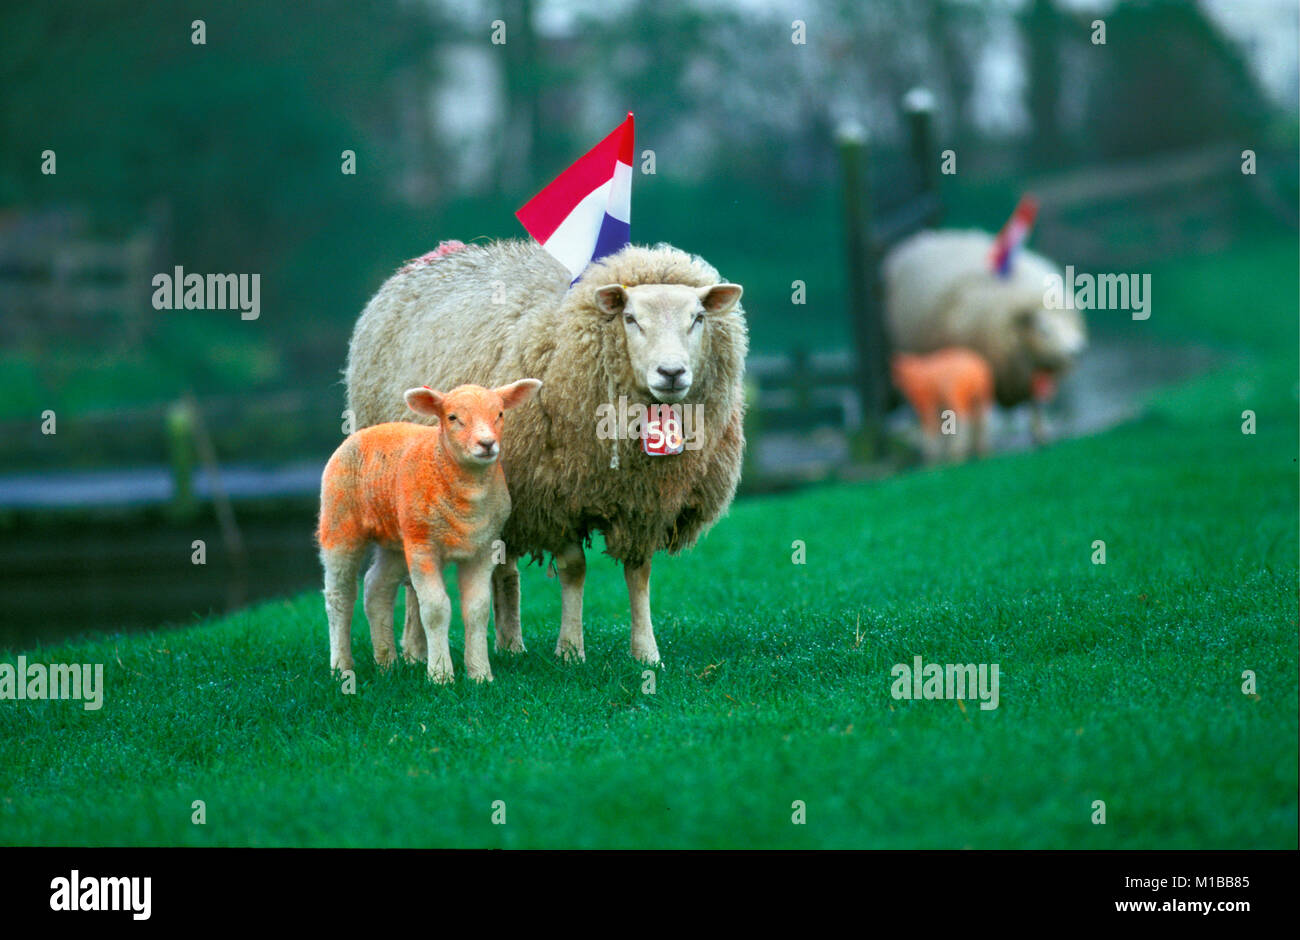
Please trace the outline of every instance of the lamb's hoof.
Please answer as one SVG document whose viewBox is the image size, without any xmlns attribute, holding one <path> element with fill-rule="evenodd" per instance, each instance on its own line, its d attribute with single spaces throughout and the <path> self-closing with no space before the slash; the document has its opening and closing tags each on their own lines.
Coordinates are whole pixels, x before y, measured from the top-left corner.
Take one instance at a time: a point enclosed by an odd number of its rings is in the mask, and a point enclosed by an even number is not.
<svg viewBox="0 0 1300 940">
<path fill-rule="evenodd" d="M 494 678 L 490 671 L 482 674 L 475 674 L 471 673 L 470 678 L 474 682 L 479 684 L 490 683 L 494 681 Z"/>
<path fill-rule="evenodd" d="M 392 647 L 384 649 L 376 650 L 374 656 L 376 665 L 382 669 L 387 669 L 396 661 L 396 652 Z"/>
<path fill-rule="evenodd" d="M 650 646 L 652 647 L 640 649 L 633 647 L 631 653 L 634 658 L 646 665 L 653 666 L 658 666 L 661 662 L 660 656 L 656 646 Z"/>
<path fill-rule="evenodd" d="M 565 662 L 585 662 L 585 652 L 582 647 L 564 643 L 558 643 L 555 652 L 555 656 Z"/>
<path fill-rule="evenodd" d="M 428 671 L 428 677 L 429 681 L 439 684 L 450 684 L 454 682 L 454 672 L 451 667 L 433 667 L 431 666 Z"/>
<path fill-rule="evenodd" d="M 331 657 L 331 673 L 337 676 L 345 672 L 354 671 L 354 660 L 350 657 Z"/>
<path fill-rule="evenodd" d="M 495 650 L 497 653 L 520 654 L 526 653 L 526 648 L 521 636 L 514 636 L 505 639 L 498 637 L 495 644 Z"/>
</svg>

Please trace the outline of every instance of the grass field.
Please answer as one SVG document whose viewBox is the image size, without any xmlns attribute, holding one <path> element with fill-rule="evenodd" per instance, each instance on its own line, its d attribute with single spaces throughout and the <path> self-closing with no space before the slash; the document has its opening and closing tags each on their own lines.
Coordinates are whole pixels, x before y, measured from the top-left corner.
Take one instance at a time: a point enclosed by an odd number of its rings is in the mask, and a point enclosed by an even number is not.
<svg viewBox="0 0 1300 940">
<path fill-rule="evenodd" d="M 664 664 L 645 695 L 642 669 L 629 658 L 623 581 L 612 561 L 593 557 L 586 592 L 587 664 L 567 667 L 553 661 L 560 591 L 535 568 L 524 571 L 525 656 L 494 659 L 495 684 L 468 685 L 456 643 L 457 684 L 431 688 L 415 666 L 377 674 L 360 613 L 355 631 L 359 691 L 346 697 L 329 677 L 323 605 L 315 593 L 183 629 L 27 651 L 35 661 L 106 663 L 106 702 L 96 713 L 73 702 L 0 702 L 0 843 L 558 847 L 847 847 L 1296 848 L 1297 832 L 1297 478 L 1296 244 L 1293 236 L 1156 271 L 1152 321 L 1110 328 L 1217 344 L 1232 355 L 1221 371 L 1155 397 L 1138 420 L 1101 435 L 971 465 L 741 502 L 692 554 L 655 562 L 654 611 Z M 999 663 L 1000 706 L 892 699 L 890 667 L 919 655 L 934 663 Z M 1256 412 L 1258 433 L 1242 434 L 1242 410 Z M 191 824 L 192 801 L 206 802 L 206 825 Z M 793 541 L 806 542 L 806 565 L 791 563 Z M 793 801 L 806 804 L 806 825 L 791 824 Z M 1107 564 L 1091 563 L 1096 539 L 1106 541 Z M 1256 673 L 1257 693 L 1242 694 L 1243 670 Z M 1092 824 L 1094 800 L 1106 801 L 1106 824 Z M 506 824 L 492 824 L 494 801 L 505 801 Z"/>
</svg>

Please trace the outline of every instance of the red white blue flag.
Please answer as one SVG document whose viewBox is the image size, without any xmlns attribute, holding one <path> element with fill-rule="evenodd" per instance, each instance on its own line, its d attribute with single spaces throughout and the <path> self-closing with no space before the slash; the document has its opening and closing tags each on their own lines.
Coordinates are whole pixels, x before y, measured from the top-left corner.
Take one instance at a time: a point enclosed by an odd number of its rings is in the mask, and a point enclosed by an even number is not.
<svg viewBox="0 0 1300 940">
<path fill-rule="evenodd" d="M 590 263 L 620 250 L 630 242 L 630 203 L 633 154 L 633 114 L 629 112 L 625 121 L 585 155 L 563 172 L 516 213 L 523 226 L 545 249 L 565 266 L 576 280 Z"/>
<path fill-rule="evenodd" d="M 1015 253 L 1023 246 L 1029 235 L 1037 215 L 1038 207 L 1037 199 L 1030 195 L 1023 195 L 1011 216 L 998 235 L 991 250 L 989 261 L 990 267 L 999 277 L 1008 278 Z"/>
</svg>

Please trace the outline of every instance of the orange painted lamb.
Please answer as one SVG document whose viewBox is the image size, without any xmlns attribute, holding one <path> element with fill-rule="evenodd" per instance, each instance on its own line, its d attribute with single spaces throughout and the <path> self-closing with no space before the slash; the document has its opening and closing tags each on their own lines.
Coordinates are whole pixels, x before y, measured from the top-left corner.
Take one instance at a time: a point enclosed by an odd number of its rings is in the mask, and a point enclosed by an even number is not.
<svg viewBox="0 0 1300 940">
<path fill-rule="evenodd" d="M 317 534 L 324 571 L 324 597 L 329 624 L 331 669 L 352 670 L 351 621 L 357 590 L 357 578 L 370 546 L 377 546 L 378 557 L 365 578 L 364 603 L 377 664 L 385 667 L 395 659 L 393 606 L 397 589 L 409 571 L 425 634 L 429 678 L 448 683 L 455 677 L 448 644 L 451 609 L 442 574 L 449 563 L 456 562 L 465 631 L 465 668 L 473 680 L 492 681 L 486 641 L 494 547 L 512 507 L 499 457 L 504 411 L 527 401 L 542 384 L 537 379 L 524 379 L 496 389 L 464 384 L 445 394 L 423 387 L 405 391 L 406 405 L 417 414 L 438 419 L 435 427 L 400 421 L 367 427 L 347 437 L 328 462 L 323 475 L 320 521 Z"/>
<path fill-rule="evenodd" d="M 987 359 L 967 348 L 949 347 L 923 355 L 900 353 L 893 356 L 891 367 L 894 383 L 916 411 L 923 433 L 923 453 L 928 463 L 944 457 L 944 437 L 948 437 L 948 457 L 958 461 L 973 453 L 987 453 L 987 420 L 994 398 L 994 373 Z"/>
</svg>

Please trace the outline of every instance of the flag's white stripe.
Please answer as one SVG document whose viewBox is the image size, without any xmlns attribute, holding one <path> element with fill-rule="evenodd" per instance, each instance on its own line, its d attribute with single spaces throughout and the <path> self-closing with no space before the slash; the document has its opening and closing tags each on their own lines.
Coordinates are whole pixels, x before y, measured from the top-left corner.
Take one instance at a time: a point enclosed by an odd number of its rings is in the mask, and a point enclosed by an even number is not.
<svg viewBox="0 0 1300 940">
<path fill-rule="evenodd" d="M 591 260 L 606 213 L 617 220 L 630 223 L 630 206 L 632 171 L 628 164 L 616 161 L 614 177 L 594 189 L 575 206 L 542 246 L 566 267 L 575 279 L 587 266 Z"/>
<path fill-rule="evenodd" d="M 610 216 L 619 221 L 630 223 L 630 208 L 632 177 L 632 168 L 627 164 L 620 162 L 616 162 L 609 197 L 607 211 Z"/>
</svg>

